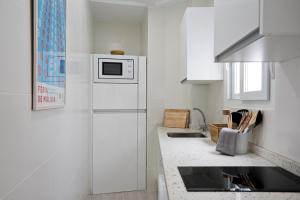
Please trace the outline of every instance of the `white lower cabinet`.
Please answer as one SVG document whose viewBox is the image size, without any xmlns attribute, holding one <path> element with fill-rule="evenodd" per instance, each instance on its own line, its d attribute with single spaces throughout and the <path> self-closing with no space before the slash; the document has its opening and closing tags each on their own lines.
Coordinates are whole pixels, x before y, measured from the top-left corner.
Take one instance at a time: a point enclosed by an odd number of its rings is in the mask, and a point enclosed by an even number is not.
<svg viewBox="0 0 300 200">
<path fill-rule="evenodd" d="M 158 177 L 158 200 L 168 200 L 168 195 L 166 186 L 165 179 L 164 175 L 160 174 Z"/>
<path fill-rule="evenodd" d="M 93 118 L 93 194 L 138 190 L 138 128 L 138 113 L 136 112 L 131 113 L 127 112 L 122 113 L 114 112 L 113 113 L 107 112 L 102 113 L 94 113 Z"/>
<path fill-rule="evenodd" d="M 168 200 L 168 195 L 166 183 L 165 179 L 163 166 L 161 154 L 159 153 L 158 156 L 159 160 L 158 164 L 159 174 L 157 180 L 157 188 L 158 186 L 157 191 L 158 191 L 157 196 L 158 194 L 157 199 L 160 200 Z M 158 151 L 160 152 L 162 151 Z"/>
</svg>

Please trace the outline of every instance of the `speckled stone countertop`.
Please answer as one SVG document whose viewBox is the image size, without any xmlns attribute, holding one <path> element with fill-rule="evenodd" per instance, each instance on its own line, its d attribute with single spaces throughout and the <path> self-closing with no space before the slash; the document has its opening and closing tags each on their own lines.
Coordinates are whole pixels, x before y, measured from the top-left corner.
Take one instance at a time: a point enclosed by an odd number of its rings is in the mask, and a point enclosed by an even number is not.
<svg viewBox="0 0 300 200">
<path fill-rule="evenodd" d="M 222 155 L 215 150 L 216 146 L 210 140 L 210 138 L 171 138 L 167 136 L 167 132 L 197 132 L 196 130 L 167 128 L 160 127 L 158 130 L 158 134 L 160 146 L 162 161 L 168 194 L 170 200 L 242 200 L 246 199 L 253 200 L 300 200 L 300 193 L 286 193 L 254 192 L 187 192 L 178 170 L 177 166 L 274 166 L 274 164 L 255 154 L 250 153 L 246 155 L 238 155 L 234 157 Z"/>
</svg>

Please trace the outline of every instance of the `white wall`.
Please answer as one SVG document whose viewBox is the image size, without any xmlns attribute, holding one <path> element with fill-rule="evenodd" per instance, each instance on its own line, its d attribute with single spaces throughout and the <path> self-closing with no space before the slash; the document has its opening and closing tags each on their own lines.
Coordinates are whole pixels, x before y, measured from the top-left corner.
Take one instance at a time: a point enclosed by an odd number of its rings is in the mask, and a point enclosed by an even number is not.
<svg viewBox="0 0 300 200">
<path fill-rule="evenodd" d="M 93 24 L 94 28 L 94 53 L 98 53 L 109 54 L 112 49 L 112 44 L 117 43 L 121 44 L 124 50 L 127 55 L 141 55 L 142 51 L 142 24 L 130 23 L 120 22 L 116 22 L 108 21 L 110 22 L 98 21 L 95 20 Z"/>
<path fill-rule="evenodd" d="M 89 8 L 86 0 L 67 1 L 67 88 L 66 105 L 64 109 L 60 109 L 35 112 L 31 111 L 31 25 L 30 0 L 0 0 L 0 23 L 1 27 L 0 48 L 0 136 L 0 200 L 76 200 L 85 199 L 89 189 L 89 117 L 88 113 L 89 79 L 89 54 L 91 47 L 91 38 Z"/>
<path fill-rule="evenodd" d="M 142 56 L 146 56 L 147 55 L 148 47 L 148 10 L 146 10 L 145 15 L 143 21 L 141 25 L 141 54 Z"/>
<path fill-rule="evenodd" d="M 263 126 L 255 130 L 253 140 L 258 145 L 287 157 L 300 163 L 300 156 L 299 152 L 300 140 L 300 133 L 299 129 L 300 115 L 300 59 L 297 59 L 276 65 L 276 79 L 273 85 L 273 102 L 270 108 L 264 109 L 264 117 Z"/>
<path fill-rule="evenodd" d="M 159 149 L 157 140 L 156 127 L 161 123 L 162 119 L 162 111 L 164 108 L 164 99 L 165 83 L 164 79 L 165 75 L 164 64 L 164 20 L 163 9 L 153 8 L 149 8 L 148 13 L 148 35 L 147 76 L 147 187 L 148 191 L 153 191 L 156 187 L 155 183 L 157 178 L 158 171 L 158 167 L 159 159 L 158 160 Z"/>
<path fill-rule="evenodd" d="M 284 156 L 300 163 L 300 153 L 299 155 L 300 137 L 299 125 L 300 119 L 300 58 L 292 60 L 282 63 L 277 63 L 275 67 L 275 80 L 272 80 L 271 87 L 271 100 L 267 102 L 260 102 L 256 101 L 252 102 L 246 102 L 226 100 L 223 95 L 222 101 L 216 100 L 222 97 L 215 94 L 224 93 L 224 84 L 214 85 L 209 88 L 210 99 L 216 101 L 210 101 L 209 113 L 218 112 L 213 114 L 210 120 L 218 120 L 222 119 L 220 108 L 226 107 L 234 109 L 241 108 L 251 108 L 263 110 L 263 124 L 254 129 L 254 134 L 251 141 L 260 146 L 266 149 Z"/>
<path fill-rule="evenodd" d="M 215 123 L 222 122 L 224 121 L 224 117 L 222 115 L 222 111 L 224 108 L 224 82 L 222 81 L 219 82 L 219 81 L 209 85 L 208 90 L 208 108 L 207 112 L 208 118 L 209 123 Z"/>
<path fill-rule="evenodd" d="M 208 86 L 200 85 L 184 85 L 180 84 L 181 74 L 181 67 L 179 63 L 180 22 L 187 4 L 183 3 L 164 7 L 150 7 L 148 11 L 148 66 L 148 88 L 147 107 L 148 111 L 147 128 L 147 148 L 148 146 L 147 156 L 148 190 L 151 191 L 156 189 L 156 185 L 157 175 L 159 171 L 159 148 L 157 134 L 157 127 L 162 125 L 163 117 L 163 112 L 165 108 L 189 108 L 198 107 L 202 109 L 207 113 L 207 108 L 208 104 L 207 93 Z M 200 120 L 200 115 L 197 112 L 192 119 L 196 120 Z"/>
</svg>

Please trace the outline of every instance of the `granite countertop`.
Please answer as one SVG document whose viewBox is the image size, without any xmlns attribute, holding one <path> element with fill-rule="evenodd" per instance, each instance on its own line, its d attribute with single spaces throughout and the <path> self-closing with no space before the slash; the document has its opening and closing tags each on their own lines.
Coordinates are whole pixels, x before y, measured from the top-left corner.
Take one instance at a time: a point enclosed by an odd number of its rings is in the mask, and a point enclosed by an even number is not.
<svg viewBox="0 0 300 200">
<path fill-rule="evenodd" d="M 246 199 L 257 200 L 300 200 L 300 193 L 295 193 L 251 192 L 187 192 L 178 170 L 177 166 L 274 166 L 274 164 L 255 154 L 251 153 L 244 155 L 238 155 L 233 157 L 220 154 L 214 149 L 216 148 L 215 144 L 210 141 L 210 138 L 171 138 L 167 136 L 167 132 L 200 132 L 188 129 L 166 128 L 160 127 L 158 130 L 158 134 L 162 160 L 163 167 L 169 199 L 170 200 L 242 200 Z"/>
</svg>

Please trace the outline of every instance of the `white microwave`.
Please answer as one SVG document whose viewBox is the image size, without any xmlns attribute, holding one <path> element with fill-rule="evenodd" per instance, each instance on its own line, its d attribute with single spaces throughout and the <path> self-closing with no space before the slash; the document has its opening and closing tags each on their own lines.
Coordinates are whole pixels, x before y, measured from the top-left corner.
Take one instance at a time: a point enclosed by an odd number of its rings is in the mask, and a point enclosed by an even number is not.
<svg viewBox="0 0 300 200">
<path fill-rule="evenodd" d="M 138 57 L 136 56 L 113 55 L 112 55 L 95 54 L 94 57 L 93 61 L 94 65 L 94 82 L 105 83 L 137 83 L 138 79 Z"/>
</svg>

